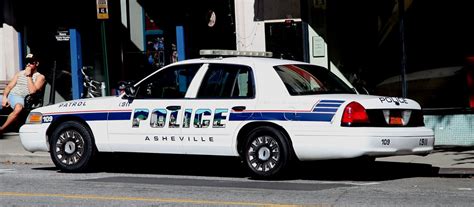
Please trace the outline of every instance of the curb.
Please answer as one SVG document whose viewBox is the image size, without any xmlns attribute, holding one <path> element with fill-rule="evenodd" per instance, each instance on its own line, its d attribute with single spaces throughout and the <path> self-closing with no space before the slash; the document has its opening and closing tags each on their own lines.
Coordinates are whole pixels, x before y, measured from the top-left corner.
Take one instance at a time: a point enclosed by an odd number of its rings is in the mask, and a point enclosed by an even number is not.
<svg viewBox="0 0 474 207">
<path fill-rule="evenodd" d="M 436 170 L 433 169 L 431 176 L 447 177 L 474 177 L 474 164 L 472 155 L 474 154 L 474 146 L 466 147 L 459 147 L 449 146 L 447 147 L 440 147 L 437 149 L 439 152 L 428 157 L 421 158 L 417 156 L 392 157 L 377 159 L 377 162 L 389 162 L 410 164 L 422 164 L 426 166 L 430 166 Z M 32 153 L 25 150 L 24 149 L 19 138 L 18 133 L 5 133 L 2 139 L 0 137 L 0 164 L 13 164 L 17 163 L 24 164 L 54 165 L 48 152 L 38 152 Z"/>
<path fill-rule="evenodd" d="M 15 163 L 34 164 L 53 164 L 51 160 L 51 157 L 47 154 L 40 154 L 36 153 L 36 154 L 31 153 L 31 155 L 19 154 L 0 154 L 0 163 Z"/>
<path fill-rule="evenodd" d="M 474 168 L 440 168 L 438 172 L 438 176 L 461 176 L 463 177 L 468 176 L 473 176 L 474 174 Z"/>
<path fill-rule="evenodd" d="M 49 154 L 45 152 L 39 152 L 35 153 L 31 153 L 31 155 L 23 154 L 0 154 L 0 163 L 5 164 L 5 163 L 12 164 L 20 163 L 23 164 L 29 164 L 50 165 L 54 165 Z M 459 168 L 439 167 L 431 165 L 433 167 L 438 168 L 438 172 L 434 172 L 434 176 L 445 177 L 470 177 L 474 176 L 474 168 Z M 399 162 L 402 163 L 404 162 Z"/>
</svg>

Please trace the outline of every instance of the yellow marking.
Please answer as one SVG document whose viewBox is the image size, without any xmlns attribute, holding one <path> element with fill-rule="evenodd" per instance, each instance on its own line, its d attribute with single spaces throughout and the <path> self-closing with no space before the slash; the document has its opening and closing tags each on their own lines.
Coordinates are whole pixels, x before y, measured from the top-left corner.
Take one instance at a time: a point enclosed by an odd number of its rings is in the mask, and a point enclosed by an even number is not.
<svg viewBox="0 0 474 207">
<path fill-rule="evenodd" d="M 290 207 L 295 207 L 301 205 L 280 204 L 264 203 L 229 201 L 223 201 L 201 200 L 184 199 L 162 198 L 157 198 L 137 197 L 111 196 L 89 195 L 83 195 L 61 194 L 35 193 L 29 193 L 7 192 L 0 192 L 0 196 L 32 197 L 48 197 L 59 198 L 80 199 L 103 200 L 110 200 L 133 201 L 155 202 L 176 203 L 183 203 L 202 204 L 225 205 L 238 205 L 255 206 Z M 310 205 L 313 206 L 331 206 L 329 205 Z"/>
</svg>

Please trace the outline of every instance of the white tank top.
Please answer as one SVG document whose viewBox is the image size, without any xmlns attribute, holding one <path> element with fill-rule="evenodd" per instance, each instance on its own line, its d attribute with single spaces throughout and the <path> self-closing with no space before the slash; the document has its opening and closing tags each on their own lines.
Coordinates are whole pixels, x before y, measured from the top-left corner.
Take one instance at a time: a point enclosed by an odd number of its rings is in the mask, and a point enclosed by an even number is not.
<svg viewBox="0 0 474 207">
<path fill-rule="evenodd" d="M 18 77 L 16 84 L 10 92 L 10 94 L 12 94 L 24 97 L 31 93 L 28 91 L 28 82 L 27 78 L 24 73 L 26 72 L 24 71 L 20 71 Z M 40 74 L 39 72 L 35 72 L 32 77 L 33 82 L 34 84 L 37 78 Z"/>
</svg>

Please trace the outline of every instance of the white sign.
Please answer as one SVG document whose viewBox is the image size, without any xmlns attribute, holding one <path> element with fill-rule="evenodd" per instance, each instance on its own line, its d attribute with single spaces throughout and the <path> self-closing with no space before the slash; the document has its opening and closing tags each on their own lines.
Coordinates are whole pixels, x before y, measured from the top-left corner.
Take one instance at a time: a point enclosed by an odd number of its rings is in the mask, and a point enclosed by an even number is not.
<svg viewBox="0 0 474 207">
<path fill-rule="evenodd" d="M 57 31 L 57 33 L 55 37 L 57 41 L 69 41 L 70 39 L 69 31 L 65 30 L 66 31 Z"/>
<path fill-rule="evenodd" d="M 325 42 L 323 38 L 319 36 L 313 36 L 312 39 L 313 46 L 312 44 L 313 57 L 324 57 L 325 55 Z"/>
</svg>

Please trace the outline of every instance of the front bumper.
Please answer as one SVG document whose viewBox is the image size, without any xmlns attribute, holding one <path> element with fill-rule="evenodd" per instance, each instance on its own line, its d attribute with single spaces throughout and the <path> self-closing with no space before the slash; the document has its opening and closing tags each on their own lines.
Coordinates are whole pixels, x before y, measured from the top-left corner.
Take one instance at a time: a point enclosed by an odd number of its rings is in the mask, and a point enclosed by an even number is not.
<svg viewBox="0 0 474 207">
<path fill-rule="evenodd" d="M 20 128 L 19 133 L 20 139 L 24 149 L 31 152 L 44 151 L 46 152 L 49 151 L 49 143 L 48 143 L 46 134 L 47 126 L 44 125 L 46 124 L 25 124 Z"/>
</svg>

